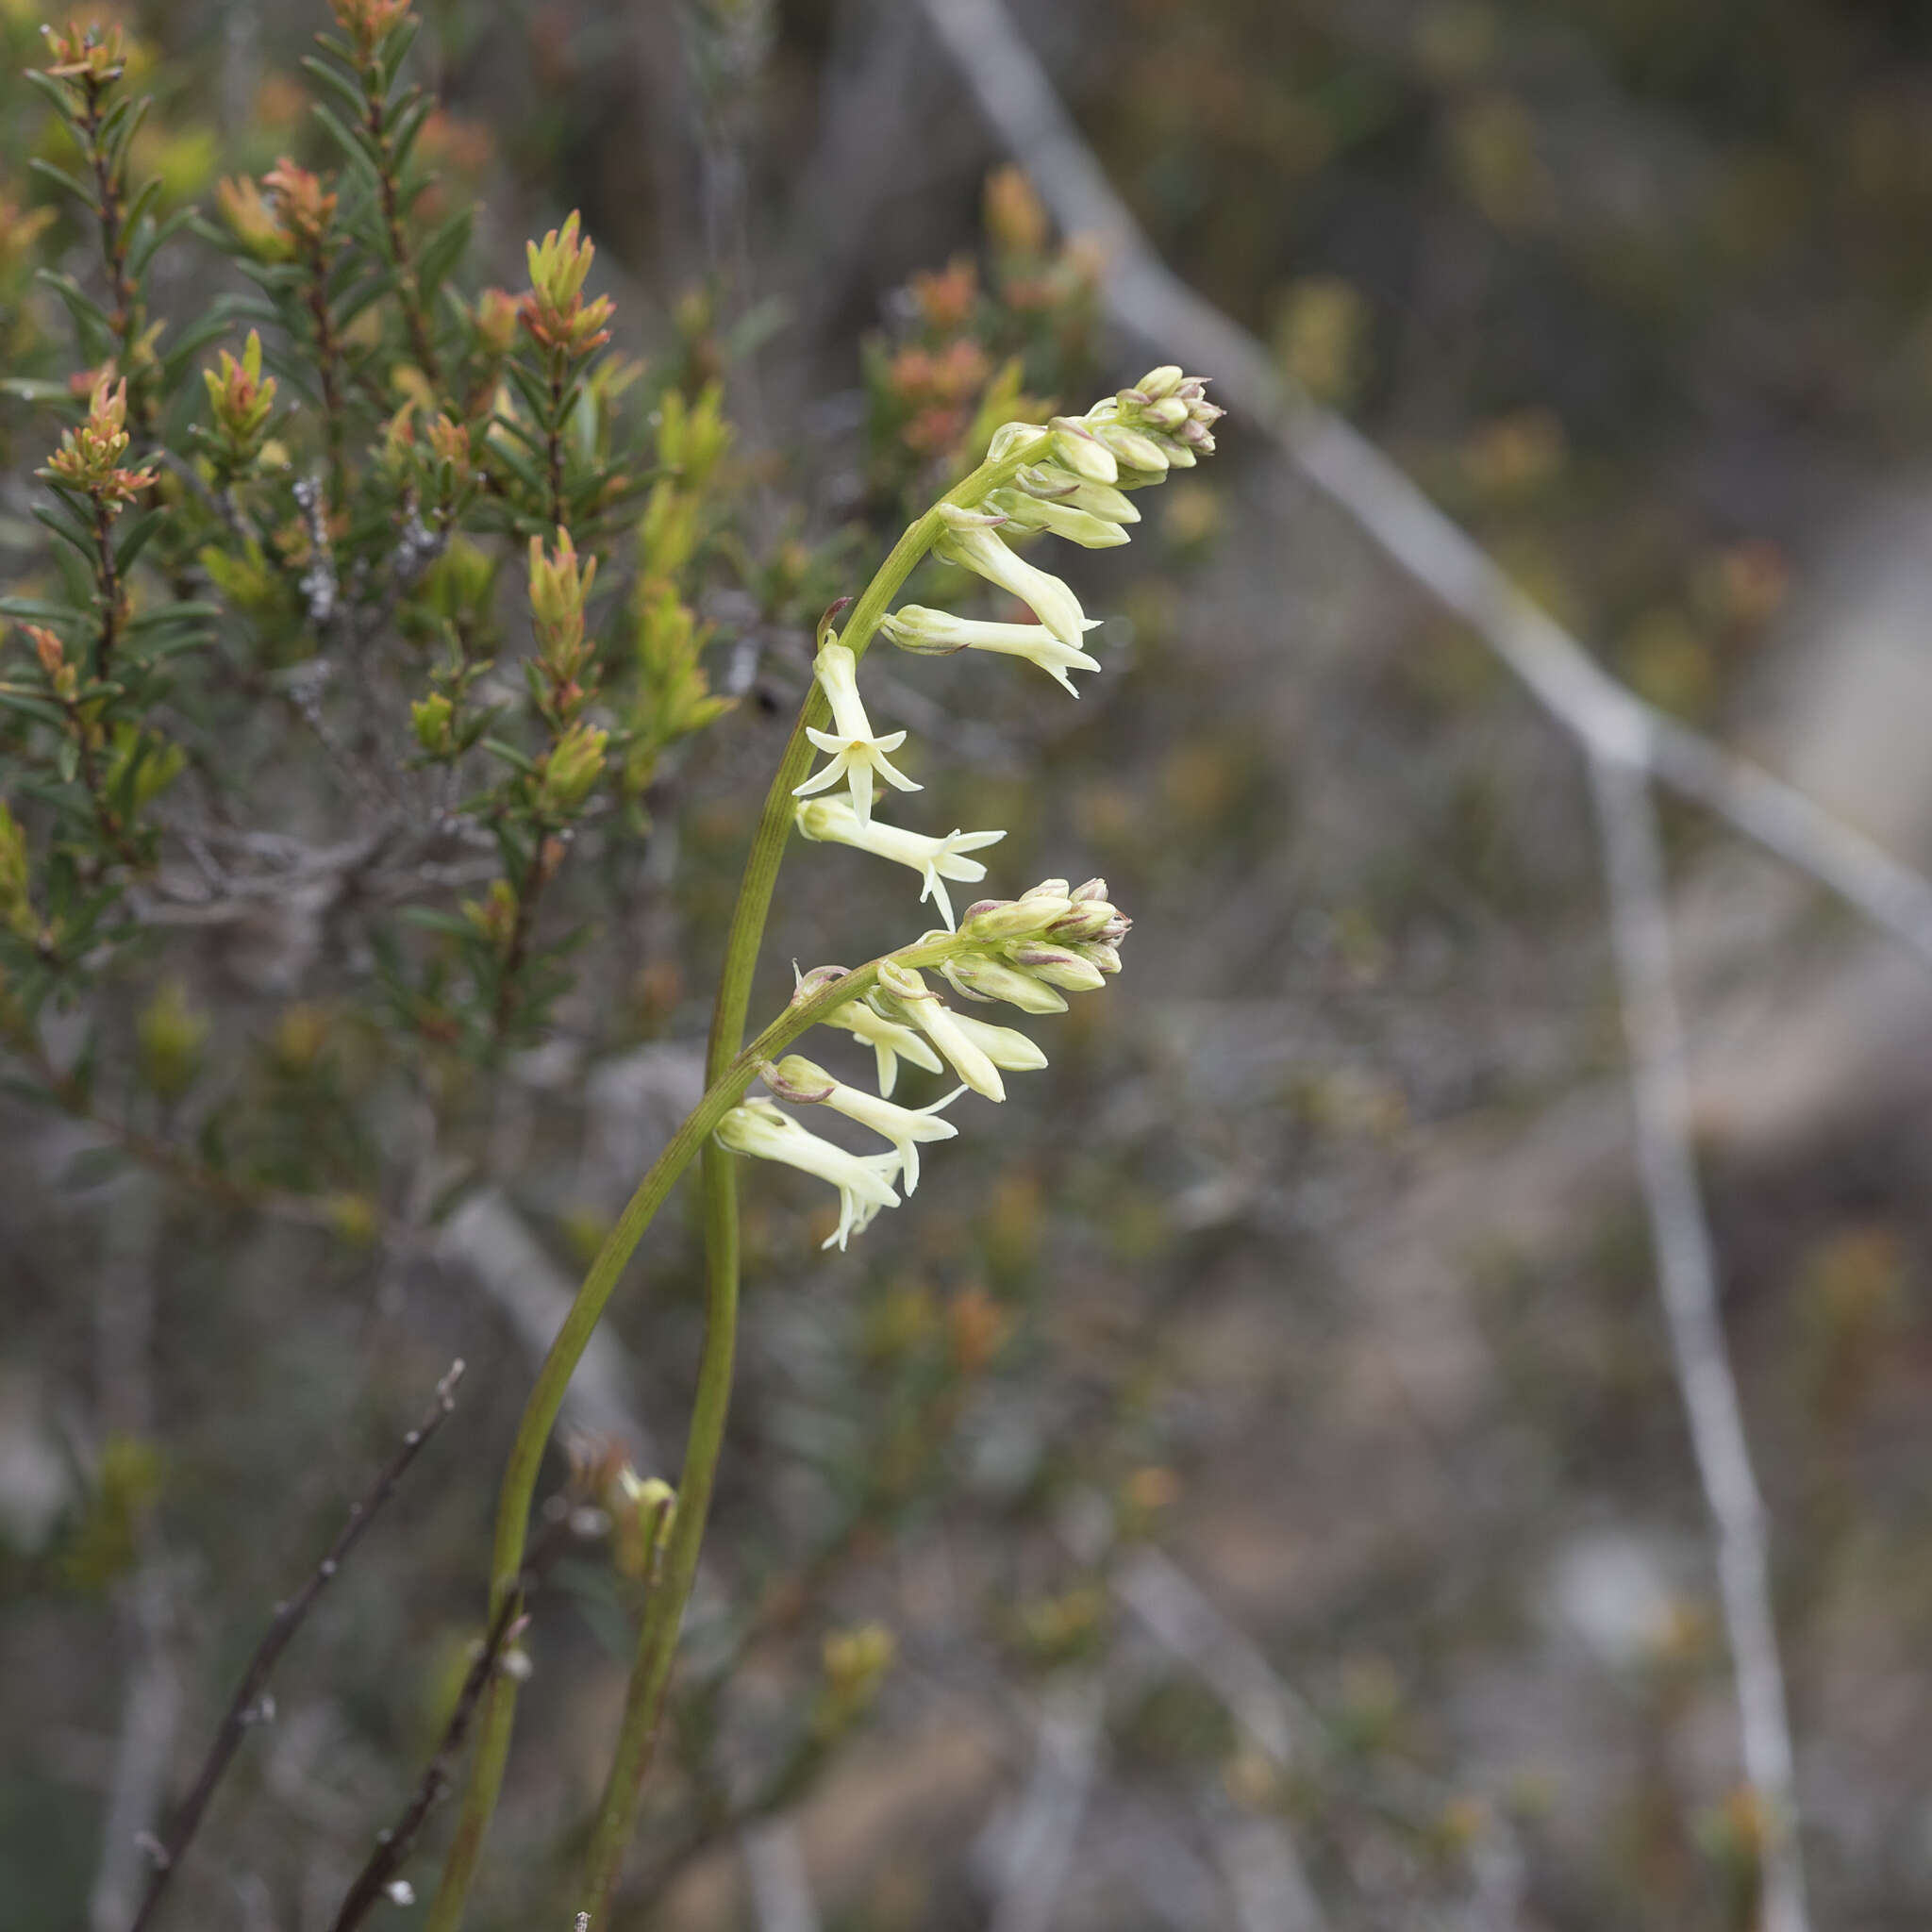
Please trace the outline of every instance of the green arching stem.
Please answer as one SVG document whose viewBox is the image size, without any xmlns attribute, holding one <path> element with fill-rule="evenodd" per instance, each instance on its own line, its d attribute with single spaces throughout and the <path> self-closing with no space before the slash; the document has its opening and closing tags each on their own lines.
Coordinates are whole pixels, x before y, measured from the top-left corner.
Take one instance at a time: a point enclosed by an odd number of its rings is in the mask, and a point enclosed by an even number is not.
<svg viewBox="0 0 1932 1932">
<path fill-rule="evenodd" d="M 632 1832 L 682 1622 L 695 1573 L 724 1432 L 735 1357 L 740 1266 L 735 1166 L 725 1151 L 708 1143 L 702 1168 L 707 1259 L 706 1336 L 678 1497 L 661 1580 L 647 1604 L 613 1761 L 592 1829 L 578 1910 L 589 1910 L 593 1925 L 605 1924 Z M 813 751 L 807 731 L 829 722 L 829 704 L 814 679 L 766 795 L 733 911 L 708 1046 L 707 1079 L 715 1080 L 739 1051 L 768 914 L 794 816 L 794 788 L 806 777 Z M 848 614 L 839 640 L 860 659 L 893 599 L 945 529 L 942 505 L 974 505 L 1042 453 L 1044 435 L 996 463 L 982 464 L 904 532 Z"/>
<path fill-rule="evenodd" d="M 725 1424 L 735 1355 L 739 1281 L 738 1224 L 733 1159 L 709 1140 L 718 1122 L 748 1087 L 758 1067 L 833 1008 L 870 988 L 877 961 L 789 1008 L 748 1047 L 739 1051 L 770 905 L 792 821 L 793 789 L 804 777 L 812 752 L 806 730 L 824 724 L 830 708 L 815 681 L 808 694 L 761 810 L 727 937 L 707 1058 L 708 1091 L 641 1182 L 595 1258 L 545 1358 L 522 1417 L 503 1481 L 492 1557 L 491 1614 L 520 1587 L 530 1507 L 545 1449 L 571 1376 L 637 1243 L 694 1154 L 702 1148 L 707 1253 L 706 1331 L 676 1508 L 665 1550 L 663 1574 L 649 1601 L 613 1766 L 593 1828 L 586 1882 L 594 1924 L 603 1925 L 631 1826 L 698 1557 Z M 514 1718 L 516 1683 L 501 1674 L 491 1681 L 477 1725 L 477 1746 L 456 1830 L 425 1932 L 458 1932 L 501 1787 Z M 861 658 L 894 596 L 946 527 L 938 504 L 907 529 L 851 610 L 840 640 Z M 970 507 L 1045 452 L 1046 433 L 997 462 L 981 464 L 941 502 Z"/>
<path fill-rule="evenodd" d="M 531 1505 L 544 1451 L 574 1370 L 633 1251 L 672 1188 L 730 1108 L 737 1104 L 766 1060 L 783 1050 L 834 1008 L 864 993 L 875 981 L 880 961 L 874 961 L 795 1002 L 729 1062 L 652 1165 L 608 1234 L 544 1359 L 519 1426 L 504 1477 L 493 1546 L 491 1615 L 520 1590 Z M 501 1674 L 493 1680 L 478 1727 L 477 1752 L 455 1839 L 426 1923 L 429 1932 L 457 1926 L 501 1781 L 515 1701 L 514 1680 Z M 665 1595 L 675 1578 L 679 1547 L 675 1526 L 666 1550 Z M 701 1415 L 708 1400 L 702 1373 L 697 1405 Z"/>
</svg>

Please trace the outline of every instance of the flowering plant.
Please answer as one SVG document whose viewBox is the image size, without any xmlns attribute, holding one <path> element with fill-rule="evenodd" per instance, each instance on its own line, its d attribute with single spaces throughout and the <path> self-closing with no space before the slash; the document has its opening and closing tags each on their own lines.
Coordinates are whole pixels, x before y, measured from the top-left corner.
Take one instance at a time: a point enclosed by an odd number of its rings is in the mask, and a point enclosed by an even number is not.
<svg viewBox="0 0 1932 1932">
<path fill-rule="evenodd" d="M 1132 923 L 1109 902 L 1105 881 L 1043 880 L 1016 898 L 976 901 L 955 924 L 941 879 L 983 876 L 983 864 L 963 855 L 1002 839 L 1000 830 L 932 838 L 874 816 L 874 776 L 904 792 L 920 789 L 888 761 L 908 734 L 874 732 L 858 691 L 859 665 L 876 635 L 919 654 L 970 646 L 992 631 L 1010 654 L 1036 657 L 1065 682 L 1063 658 L 1091 626 L 1071 586 L 1010 548 L 1009 538 L 1041 529 L 1096 549 L 1127 541 L 1128 496 L 1212 451 L 1219 409 L 1206 399 L 1204 382 L 1166 365 L 1076 418 L 1002 425 L 981 464 L 908 527 L 856 604 L 832 609 L 820 624 L 813 682 L 768 794 L 734 912 L 709 1041 L 707 1092 L 644 1178 L 592 1265 L 526 1407 L 502 1495 L 495 1541 L 493 1617 L 514 1612 L 538 1463 L 573 1369 L 644 1228 L 692 1158 L 703 1160 L 708 1265 L 706 1341 L 676 1507 L 665 1543 L 663 1575 L 646 1608 L 616 1754 L 591 1836 L 580 1904 L 597 1922 L 608 1909 L 640 1801 L 677 1636 L 695 1573 L 728 1404 L 738 1305 L 737 1158 L 780 1161 L 824 1179 L 839 1192 L 839 1223 L 827 1244 L 841 1247 L 918 1186 L 920 1144 L 954 1139 L 957 1124 L 937 1117 L 965 1091 L 1004 1101 L 1002 1072 L 1039 1067 L 1045 1058 L 1024 1033 L 957 1011 L 924 976 L 936 972 L 958 997 L 1041 1014 L 1065 1010 L 1067 992 L 1099 990 L 1120 968 L 1119 945 Z M 753 970 L 790 830 L 845 843 L 919 871 L 945 923 L 853 970 L 829 965 L 802 975 L 788 1008 L 741 1046 Z M 434 1929 L 458 1924 L 501 1778 L 517 1692 L 513 1678 L 493 1683 L 463 1820 L 429 1923 Z M 894 618 L 889 607 L 927 553 L 958 563 L 1029 604 L 1038 624 L 949 628 L 946 618 L 913 606 Z M 786 1048 L 818 1024 L 849 1031 L 876 1049 L 880 1092 L 870 1095 Z M 960 1086 L 927 1110 L 891 1102 L 898 1058 L 950 1066 Z M 814 1133 L 779 1104 L 828 1108 L 880 1136 L 887 1150 L 858 1157 Z M 745 1097 L 760 1078 L 774 1098 Z M 828 762 L 808 776 L 814 751 Z"/>
<path fill-rule="evenodd" d="M 422 1233 L 344 1086 L 385 1087 L 438 1127 L 449 1098 L 553 1038 L 586 922 L 636 880 L 689 744 L 731 711 L 706 655 L 725 613 L 813 644 L 808 693 L 759 815 L 724 950 L 702 1095 L 609 1229 L 538 1374 L 502 1483 L 471 1779 L 429 1925 L 449 1932 L 462 1917 L 506 1764 L 519 1678 L 508 1667 L 529 1574 L 531 1501 L 566 1387 L 636 1244 L 686 1167 L 703 1164 L 707 1335 L 678 1490 L 623 1467 L 587 1486 L 630 1518 L 615 1540 L 649 1590 L 617 1750 L 588 1849 L 582 1904 L 602 1924 L 634 1819 L 704 1533 L 731 1383 L 739 1283 L 737 1188 L 749 1161 L 790 1165 L 835 1190 L 839 1250 L 915 1192 L 928 1159 L 1046 1055 L 1026 1033 L 971 1007 L 1051 1015 L 1118 973 L 1128 924 L 1099 878 L 956 905 L 954 887 L 980 887 L 1003 829 L 924 829 L 902 817 L 922 787 L 899 763 L 909 733 L 876 726 L 861 688 L 869 648 L 1027 658 L 1073 695 L 1096 625 L 1035 545 L 1118 546 L 1139 520 L 1133 494 L 1213 450 L 1216 410 L 1198 380 L 1161 367 L 1079 415 L 1029 424 L 1012 370 L 950 348 L 945 409 L 918 416 L 919 461 L 951 484 L 905 531 L 861 593 L 821 618 L 823 560 L 747 535 L 715 348 L 656 378 L 616 348 L 618 313 L 575 212 L 524 249 L 522 291 L 460 285 L 474 221 L 425 158 L 434 103 L 408 71 L 420 21 L 406 0 L 331 0 L 336 25 L 308 65 L 334 162 L 302 149 L 213 187 L 213 221 L 135 180 L 142 51 L 116 29 L 63 28 L 34 79 L 77 164 L 42 170 L 100 255 L 92 283 L 55 277 L 80 366 L 63 373 L 42 339 L 7 391 L 58 419 L 39 445 L 37 513 L 53 547 L 0 604 L 11 626 L 0 692 L 0 1031 L 25 1097 L 84 1123 L 98 1153 L 140 1163 L 228 1209 L 265 1210 L 371 1247 Z M 910 870 L 933 924 L 858 966 L 804 972 L 786 1008 L 745 1042 L 753 974 L 782 858 L 793 833 Z M 231 1056 L 176 972 L 149 979 L 138 1014 L 116 1005 L 182 934 L 267 925 L 248 991 L 272 1011 L 258 1056 Z M 998 187 L 1004 283 L 1035 289 L 1035 319 L 1079 308 L 1076 263 L 1048 257 L 1020 186 Z M 225 286 L 185 326 L 151 292 L 155 260 L 199 242 Z M 828 1651 L 823 1726 L 850 1722 L 885 1664 L 877 1643 L 854 1640 Z M 929 556 L 1000 593 L 992 614 L 962 614 L 897 600 Z M 876 1089 L 794 1048 L 818 1025 L 871 1047 Z M 958 265 L 927 290 L 935 327 L 966 328 L 979 304 Z M 925 1107 L 893 1098 L 902 1061 L 956 1082 Z M 957 1352 L 983 1361 L 993 1323 L 969 1307 Z M 809 1124 L 835 1115 L 880 1144 L 857 1154 Z M 450 1189 L 445 1164 L 425 1158 L 418 1193 Z"/>
</svg>

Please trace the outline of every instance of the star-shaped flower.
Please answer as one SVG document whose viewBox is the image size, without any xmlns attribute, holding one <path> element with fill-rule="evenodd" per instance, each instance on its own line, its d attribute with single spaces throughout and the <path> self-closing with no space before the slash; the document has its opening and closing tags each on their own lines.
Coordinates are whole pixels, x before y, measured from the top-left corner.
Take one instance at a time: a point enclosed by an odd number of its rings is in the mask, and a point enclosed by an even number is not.
<svg viewBox="0 0 1932 1932">
<path fill-rule="evenodd" d="M 897 750 L 908 735 L 903 731 L 874 735 L 857 689 L 857 659 L 852 650 L 829 639 L 819 648 L 814 674 L 831 707 L 835 729 L 831 733 L 808 727 L 808 738 L 832 760 L 793 791 L 795 796 L 808 796 L 846 781 L 854 811 L 860 825 L 870 823 L 874 774 L 901 791 L 924 789 L 891 765 L 886 754 Z"/>
<path fill-rule="evenodd" d="M 954 913 L 943 880 L 974 883 L 986 877 L 985 864 L 962 855 L 991 845 L 1006 837 L 1004 830 L 968 832 L 957 828 L 941 839 L 859 816 L 848 800 L 833 798 L 800 803 L 795 815 L 799 832 L 812 841 L 844 843 L 917 870 L 924 880 L 920 899 L 934 901 L 949 932 L 954 926 Z"/>
</svg>

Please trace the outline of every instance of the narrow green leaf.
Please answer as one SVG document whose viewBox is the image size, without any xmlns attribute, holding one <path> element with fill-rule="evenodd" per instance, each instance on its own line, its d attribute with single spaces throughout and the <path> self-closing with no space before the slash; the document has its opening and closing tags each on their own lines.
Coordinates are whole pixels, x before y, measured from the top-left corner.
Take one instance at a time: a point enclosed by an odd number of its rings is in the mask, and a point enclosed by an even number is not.
<svg viewBox="0 0 1932 1932">
<path fill-rule="evenodd" d="M 431 296 L 461 260 L 468 249 L 472 238 L 475 211 L 474 206 L 465 206 L 441 224 L 425 243 L 418 257 L 417 273 L 419 287 L 425 297 Z"/>
<path fill-rule="evenodd" d="M 366 102 L 361 89 L 337 67 L 314 56 L 304 56 L 299 63 L 314 78 L 343 103 L 352 118 L 359 122 L 366 110 Z"/>
<path fill-rule="evenodd" d="M 313 102 L 310 107 L 311 113 L 327 130 L 341 148 L 345 158 L 352 165 L 357 164 L 373 175 L 376 160 L 375 151 L 366 133 L 346 125 L 323 102 Z"/>
<path fill-rule="evenodd" d="M 92 213 L 98 214 L 99 209 L 92 186 L 51 161 L 36 156 L 28 158 L 27 164 L 30 171 L 52 183 L 75 199 Z"/>
<path fill-rule="evenodd" d="M 52 506 L 37 503 L 30 506 L 32 516 L 77 551 L 92 566 L 98 558 L 92 531 L 78 531 Z"/>
<path fill-rule="evenodd" d="M 66 724 L 65 713 L 53 701 L 0 684 L 0 708 L 42 724 L 50 724 L 58 728 L 64 728 Z"/>
<path fill-rule="evenodd" d="M 165 506 L 158 506 L 134 517 L 121 533 L 115 550 L 117 567 L 124 575 L 130 569 L 150 539 L 171 514 Z"/>
</svg>

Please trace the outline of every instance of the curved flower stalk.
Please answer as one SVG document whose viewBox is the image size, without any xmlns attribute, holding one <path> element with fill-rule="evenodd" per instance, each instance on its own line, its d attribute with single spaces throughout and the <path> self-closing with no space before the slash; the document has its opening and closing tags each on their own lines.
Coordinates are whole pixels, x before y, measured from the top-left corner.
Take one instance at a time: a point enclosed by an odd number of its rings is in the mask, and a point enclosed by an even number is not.
<svg viewBox="0 0 1932 1932">
<path fill-rule="evenodd" d="M 820 842 L 839 842 L 860 849 L 920 872 L 924 882 L 920 901 L 933 900 L 949 931 L 954 924 L 950 898 L 942 880 L 975 884 L 986 876 L 986 865 L 962 855 L 992 845 L 1005 838 L 1004 830 L 966 832 L 957 828 L 942 839 L 860 817 L 853 804 L 840 799 L 802 801 L 795 814 L 798 830 L 808 840 Z"/>
<path fill-rule="evenodd" d="M 566 1317 L 519 1427 L 500 1503 L 492 1561 L 492 1616 L 515 1606 L 538 1472 L 571 1374 L 640 1238 L 687 1164 L 702 1151 L 707 1256 L 706 1334 L 678 1494 L 643 1624 L 608 1783 L 591 1829 L 578 1908 L 604 1925 L 635 1819 L 702 1541 L 728 1411 L 739 1308 L 737 1158 L 774 1159 L 817 1174 L 839 1189 L 841 1214 L 831 1241 L 841 1247 L 918 1182 L 918 1146 L 958 1137 L 935 1108 L 907 1108 L 890 1101 L 901 1059 L 932 1071 L 949 1063 L 961 1085 L 994 1102 L 1005 1099 L 1003 1074 L 1044 1067 L 1047 1057 L 1025 1034 L 958 1011 L 924 978 L 933 970 L 959 998 L 1047 1013 L 1115 974 L 1129 922 L 1110 904 L 1104 881 L 1043 880 L 1016 901 L 984 900 L 968 908 L 958 932 L 935 930 L 850 974 L 830 966 L 801 976 L 789 1010 L 741 1048 L 763 928 L 790 834 L 850 844 L 917 871 L 950 928 L 952 908 L 942 880 L 977 881 L 985 867 L 967 854 L 998 841 L 999 830 L 932 836 L 874 820 L 874 779 L 908 792 L 919 788 L 890 762 L 908 734 L 874 732 L 858 691 L 858 668 L 877 631 L 915 655 L 971 649 L 1031 658 L 1071 691 L 1070 671 L 1100 668 L 1079 646 L 1091 625 L 1071 587 L 1009 546 L 1042 533 L 1094 549 L 1121 544 L 1138 517 L 1127 495 L 1213 450 L 1214 408 L 1198 379 L 1164 366 L 1078 417 L 1000 428 L 982 465 L 908 527 L 847 615 L 842 634 L 823 633 L 811 690 L 764 803 L 730 924 L 707 1060 L 707 1092 L 625 1208 Z M 507 1677 L 492 1683 L 479 1725 L 475 1767 L 426 1932 L 456 1932 L 507 1764 L 516 1690 Z M 979 624 L 917 606 L 890 610 L 914 568 L 930 554 L 964 566 L 1030 606 L 1035 625 Z M 867 1094 L 801 1057 L 775 1058 L 815 1024 L 848 1032 L 874 1050 L 879 1094 Z M 782 1098 L 834 1107 L 889 1141 L 886 1153 L 856 1157 L 815 1135 L 773 1102 L 743 1097 L 760 1073 Z M 830 761 L 808 775 L 814 747 Z M 818 798 L 843 782 L 846 798 Z"/>
</svg>

